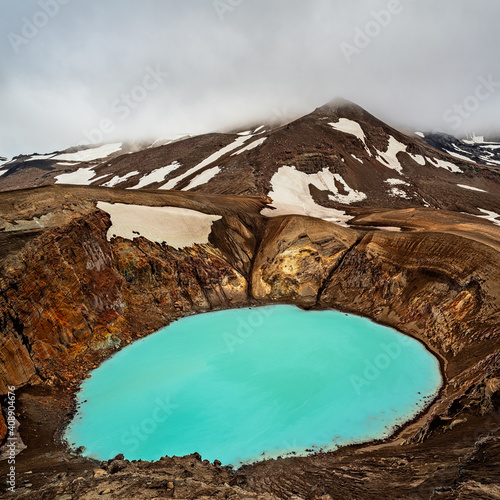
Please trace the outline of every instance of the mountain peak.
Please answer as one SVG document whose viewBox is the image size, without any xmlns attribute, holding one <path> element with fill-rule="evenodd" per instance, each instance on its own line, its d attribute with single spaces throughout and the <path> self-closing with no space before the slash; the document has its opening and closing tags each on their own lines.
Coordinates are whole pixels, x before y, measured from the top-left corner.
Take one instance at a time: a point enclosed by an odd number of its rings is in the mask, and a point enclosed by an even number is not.
<svg viewBox="0 0 500 500">
<path fill-rule="evenodd" d="M 341 118 L 345 118 L 358 121 L 378 121 L 378 119 L 369 113 L 362 107 L 344 98 L 335 98 L 322 106 L 315 109 L 311 115 L 315 117 L 330 117 L 336 119 Z"/>
</svg>

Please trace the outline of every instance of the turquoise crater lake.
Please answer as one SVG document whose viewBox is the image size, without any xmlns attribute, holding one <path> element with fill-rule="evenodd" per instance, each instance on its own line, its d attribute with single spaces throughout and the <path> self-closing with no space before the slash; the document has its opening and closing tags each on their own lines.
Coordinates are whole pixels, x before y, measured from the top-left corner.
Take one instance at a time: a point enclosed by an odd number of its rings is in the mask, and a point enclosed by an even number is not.
<svg viewBox="0 0 500 500">
<path fill-rule="evenodd" d="M 127 459 L 156 460 L 163 456 L 184 455 L 198 451 L 203 458 L 237 466 L 242 463 L 291 453 L 306 454 L 312 450 L 330 450 L 343 445 L 387 437 L 400 425 L 416 416 L 437 395 L 442 383 L 438 360 L 418 341 L 363 318 L 334 311 L 305 311 L 292 306 L 279 305 L 266 307 L 228 310 L 187 317 L 173 323 L 160 331 L 125 348 L 104 363 L 83 384 L 78 396 L 79 410 L 64 434 L 70 446 L 85 447 L 84 455 L 105 461 L 122 452 Z"/>
</svg>

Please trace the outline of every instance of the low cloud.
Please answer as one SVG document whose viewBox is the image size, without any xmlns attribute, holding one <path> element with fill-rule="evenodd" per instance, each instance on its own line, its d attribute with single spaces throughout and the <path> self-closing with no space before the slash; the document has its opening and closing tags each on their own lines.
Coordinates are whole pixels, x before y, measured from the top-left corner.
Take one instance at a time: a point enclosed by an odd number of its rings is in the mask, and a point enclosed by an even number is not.
<svg viewBox="0 0 500 500">
<path fill-rule="evenodd" d="M 489 1 L 444 0 L 440 2 L 403 0 L 310 0 L 195 0 L 188 2 L 169 0 L 106 0 L 46 0 L 15 2 L 3 1 L 0 46 L 3 67 L 0 76 L 0 155 L 51 151 L 94 140 L 112 141 L 117 139 L 166 138 L 180 134 L 196 134 L 297 116 L 340 96 L 352 100 L 393 125 L 410 129 L 439 130 L 456 134 L 492 131 L 499 134 L 500 88 L 500 64 L 497 54 L 500 38 L 496 23 L 500 13 L 500 4 Z M 481 78 L 492 83 L 488 97 L 475 102 L 473 98 Z M 460 121 L 453 114 L 464 108 Z"/>
</svg>

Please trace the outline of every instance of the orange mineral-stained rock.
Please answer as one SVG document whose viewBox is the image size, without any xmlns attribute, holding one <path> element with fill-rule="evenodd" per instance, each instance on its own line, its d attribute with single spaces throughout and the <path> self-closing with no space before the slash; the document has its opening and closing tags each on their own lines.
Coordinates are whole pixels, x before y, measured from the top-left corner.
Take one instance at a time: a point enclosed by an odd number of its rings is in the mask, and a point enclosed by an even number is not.
<svg viewBox="0 0 500 500">
<path fill-rule="evenodd" d="M 9 385 L 17 387 L 26 383 L 36 372 L 34 364 L 29 354 L 28 350 L 19 337 L 15 333 L 2 338 L 0 336 L 0 394 L 5 394 Z"/>
<path fill-rule="evenodd" d="M 246 259 L 228 258 L 227 247 L 220 243 L 222 249 L 211 243 L 178 249 L 141 238 L 130 239 L 115 238 L 108 242 L 107 232 L 111 222 L 108 213 L 94 209 L 82 216 L 68 218 L 65 225 L 50 228 L 30 239 L 21 250 L 0 261 L 0 394 L 5 393 L 8 384 L 20 387 L 27 383 L 36 373 L 48 383 L 72 385 L 85 376 L 87 363 L 101 351 L 112 349 L 157 330 L 179 316 L 194 311 L 203 311 L 246 304 L 248 296 L 247 279 L 242 273 L 252 257 L 254 241 L 248 235 L 249 229 L 236 219 L 227 225 L 233 243 L 239 241 L 245 247 L 239 251 Z M 215 241 L 224 241 L 225 225 L 219 225 Z"/>
</svg>

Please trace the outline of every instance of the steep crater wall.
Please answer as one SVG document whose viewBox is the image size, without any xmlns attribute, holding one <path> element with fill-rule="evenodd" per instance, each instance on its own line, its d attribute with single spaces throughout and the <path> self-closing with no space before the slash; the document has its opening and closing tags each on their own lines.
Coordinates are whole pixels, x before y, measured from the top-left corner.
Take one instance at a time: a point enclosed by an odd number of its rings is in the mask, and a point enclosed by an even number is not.
<svg viewBox="0 0 500 500">
<path fill-rule="evenodd" d="M 106 235 L 111 223 L 108 214 L 89 206 L 85 213 L 58 227 L 51 227 L 27 241 L 24 248 L 2 259 L 0 279 L 0 394 L 5 394 L 7 386 L 42 383 L 75 389 L 88 372 L 119 347 L 156 330 L 178 317 L 197 312 L 261 303 L 285 302 L 306 307 L 331 307 L 366 316 L 419 338 L 442 358 L 447 384 L 426 423 L 408 439 L 424 439 L 436 426 L 456 417 L 464 408 L 487 410 L 499 373 L 500 351 L 499 340 L 500 257 L 495 249 L 464 236 L 424 231 L 396 233 L 347 229 L 319 220 L 295 215 L 266 220 L 257 215 L 223 213 L 223 220 L 214 223 L 209 244 L 179 250 L 141 238 L 132 241 L 119 238 L 108 241 Z M 0 439 L 5 432 L 0 420 Z"/>
</svg>

